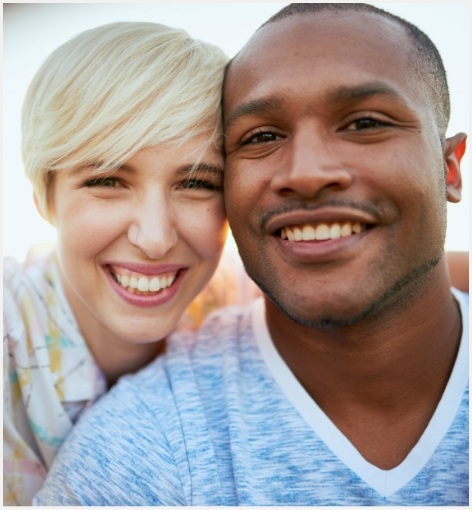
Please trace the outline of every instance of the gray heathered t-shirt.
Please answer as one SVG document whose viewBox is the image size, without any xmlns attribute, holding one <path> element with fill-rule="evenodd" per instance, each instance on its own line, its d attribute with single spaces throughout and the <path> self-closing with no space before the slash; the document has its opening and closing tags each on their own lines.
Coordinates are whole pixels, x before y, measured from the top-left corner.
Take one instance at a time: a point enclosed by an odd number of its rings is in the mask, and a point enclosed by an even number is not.
<svg viewBox="0 0 472 510">
<path fill-rule="evenodd" d="M 468 296 L 454 291 L 461 305 L 463 321 L 463 337 L 453 373 L 436 412 L 420 440 L 402 464 L 391 470 L 381 470 L 366 461 L 305 392 L 278 354 L 272 343 L 265 323 L 263 301 L 259 300 L 245 309 L 227 308 L 210 317 L 197 336 L 176 334 L 169 341 L 166 354 L 136 375 L 124 378 L 112 391 L 90 410 L 75 428 L 58 456 L 44 488 L 37 497 L 36 505 L 223 505 L 227 506 L 324 505 L 468 505 Z"/>
</svg>

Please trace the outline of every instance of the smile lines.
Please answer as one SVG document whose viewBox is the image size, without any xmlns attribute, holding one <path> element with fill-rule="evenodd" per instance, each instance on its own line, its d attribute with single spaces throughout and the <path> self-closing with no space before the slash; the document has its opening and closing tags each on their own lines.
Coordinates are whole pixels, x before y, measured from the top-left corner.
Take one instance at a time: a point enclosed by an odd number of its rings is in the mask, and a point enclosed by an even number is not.
<svg viewBox="0 0 472 510">
<path fill-rule="evenodd" d="M 153 295 L 171 286 L 175 281 L 177 274 L 176 272 L 168 273 L 158 276 L 148 277 L 141 274 L 127 272 L 120 274 L 114 271 L 111 271 L 114 280 L 129 292 L 142 295 Z"/>
<path fill-rule="evenodd" d="M 361 233 L 366 229 L 366 225 L 359 222 L 352 222 L 348 221 L 346 222 L 321 223 L 316 225 L 307 224 L 287 227 L 283 227 L 280 232 L 280 235 L 283 240 L 296 241 L 294 242 L 305 241 L 323 241 L 342 238 Z"/>
</svg>

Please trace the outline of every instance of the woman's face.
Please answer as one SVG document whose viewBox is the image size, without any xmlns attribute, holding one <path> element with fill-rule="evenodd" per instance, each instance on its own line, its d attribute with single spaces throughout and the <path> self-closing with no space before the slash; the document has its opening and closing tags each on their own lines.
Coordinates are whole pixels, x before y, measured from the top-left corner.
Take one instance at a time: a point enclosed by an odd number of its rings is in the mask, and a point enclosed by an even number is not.
<svg viewBox="0 0 472 510">
<path fill-rule="evenodd" d="M 227 232 L 222 195 L 222 177 L 223 159 L 221 154 L 207 151 L 193 173 L 192 168 L 200 153 L 198 149 L 205 139 L 201 136 L 192 139 L 182 147 L 168 144 L 141 150 L 112 174 L 98 174 L 96 169 L 89 167 L 56 173 L 51 193 L 53 222 L 58 232 L 58 255 L 65 291 L 85 338 L 90 342 L 94 339 L 146 343 L 166 337 L 172 330 L 189 304 L 208 282 L 217 265 Z"/>
</svg>

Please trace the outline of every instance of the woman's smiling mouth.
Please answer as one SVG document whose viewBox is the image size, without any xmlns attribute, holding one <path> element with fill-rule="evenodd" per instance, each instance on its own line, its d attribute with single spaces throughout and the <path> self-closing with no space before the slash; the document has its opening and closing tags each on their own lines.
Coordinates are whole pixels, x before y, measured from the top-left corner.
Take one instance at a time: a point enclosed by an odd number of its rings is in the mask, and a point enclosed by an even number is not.
<svg viewBox="0 0 472 510">
<path fill-rule="evenodd" d="M 121 268 L 111 268 L 110 266 L 109 270 L 115 282 L 128 292 L 136 295 L 145 296 L 153 296 L 172 286 L 178 274 L 178 271 L 174 271 L 152 276 L 146 275 Z"/>
</svg>

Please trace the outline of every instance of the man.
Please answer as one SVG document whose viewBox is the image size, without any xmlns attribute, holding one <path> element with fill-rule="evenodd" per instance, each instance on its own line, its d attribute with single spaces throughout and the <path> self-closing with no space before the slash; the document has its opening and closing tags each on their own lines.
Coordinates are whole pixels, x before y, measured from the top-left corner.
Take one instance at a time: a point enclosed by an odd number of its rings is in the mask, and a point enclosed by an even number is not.
<svg viewBox="0 0 472 510">
<path fill-rule="evenodd" d="M 196 338 L 170 338 L 166 354 L 136 377 L 125 380 L 87 415 L 63 450 L 39 499 L 38 504 L 153 505 L 468 505 L 468 301 L 462 293 L 451 291 L 443 252 L 446 227 L 446 203 L 460 200 L 460 160 L 465 149 L 465 134 L 446 138 L 449 104 L 445 73 L 438 53 L 428 38 L 414 27 L 367 4 L 291 4 L 268 21 L 229 65 L 224 92 L 225 145 L 227 161 L 225 188 L 227 213 L 246 269 L 266 295 L 247 310 L 227 309 L 209 318 Z"/>
</svg>

